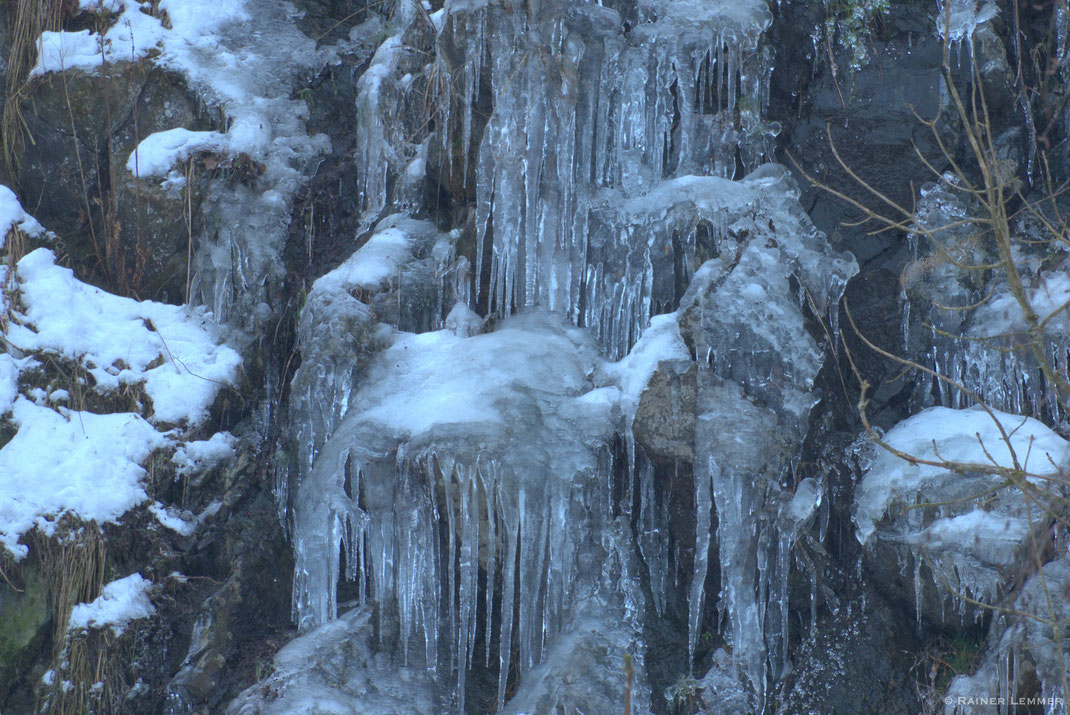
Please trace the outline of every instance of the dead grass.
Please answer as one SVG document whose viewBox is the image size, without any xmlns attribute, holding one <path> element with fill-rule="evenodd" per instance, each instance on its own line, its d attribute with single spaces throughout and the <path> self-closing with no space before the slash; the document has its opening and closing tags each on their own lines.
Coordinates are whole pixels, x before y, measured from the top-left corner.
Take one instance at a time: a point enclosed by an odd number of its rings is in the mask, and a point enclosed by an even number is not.
<svg viewBox="0 0 1070 715">
<path fill-rule="evenodd" d="M 3 159 L 12 176 L 17 176 L 19 157 L 27 139 L 32 142 L 21 110 L 30 70 L 37 61 L 39 39 L 44 31 L 58 31 L 62 28 L 64 21 L 72 15 L 77 5 L 69 0 L 9 0 L 6 4 L 11 29 L 4 111 L 0 120 L 0 141 Z"/>
</svg>

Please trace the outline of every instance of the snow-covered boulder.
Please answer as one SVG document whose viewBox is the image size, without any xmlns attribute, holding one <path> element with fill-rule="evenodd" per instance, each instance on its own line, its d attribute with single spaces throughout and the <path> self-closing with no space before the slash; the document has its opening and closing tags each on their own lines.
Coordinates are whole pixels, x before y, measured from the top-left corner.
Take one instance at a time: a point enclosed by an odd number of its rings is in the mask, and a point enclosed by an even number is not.
<svg viewBox="0 0 1070 715">
<path fill-rule="evenodd" d="M 1070 445 L 1042 423 L 1030 418 L 973 408 L 961 410 L 932 407 L 898 424 L 882 438 L 889 449 L 875 448 L 875 454 L 855 491 L 853 513 L 858 537 L 871 553 L 869 566 L 875 578 L 908 602 L 914 599 L 919 621 L 958 624 L 964 613 L 979 614 L 954 593 L 994 605 L 1014 582 L 1019 569 L 1028 566 L 1034 538 L 1041 538 L 1052 517 L 1046 510 L 1059 489 L 1058 478 L 1070 457 Z"/>
</svg>

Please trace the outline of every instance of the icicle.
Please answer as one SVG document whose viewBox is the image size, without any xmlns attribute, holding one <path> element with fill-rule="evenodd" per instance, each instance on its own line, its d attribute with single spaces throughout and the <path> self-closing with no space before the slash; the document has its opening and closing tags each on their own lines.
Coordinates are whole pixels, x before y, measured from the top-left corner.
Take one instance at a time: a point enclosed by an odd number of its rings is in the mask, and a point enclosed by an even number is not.
<svg viewBox="0 0 1070 715">
<path fill-rule="evenodd" d="M 711 454 L 705 464 L 696 463 L 695 468 L 696 539 L 694 556 L 695 568 L 690 591 L 689 606 L 688 655 L 688 669 L 690 674 L 694 661 L 694 655 L 700 628 L 700 622 L 704 600 L 704 586 L 706 579 L 711 539 L 712 481 L 717 466 Z"/>
<path fill-rule="evenodd" d="M 515 580 L 516 551 L 519 537 L 519 520 L 516 514 L 507 513 L 504 520 L 506 544 L 506 556 L 503 566 L 502 608 L 500 621 L 501 625 L 499 643 L 499 673 L 497 710 L 504 708 L 506 687 L 511 664 L 512 635 L 514 620 L 513 607 L 515 591 L 519 586 Z"/>
<path fill-rule="evenodd" d="M 922 561 L 920 556 L 914 555 L 914 576 L 913 580 L 916 616 L 916 621 L 920 633 L 922 621 L 923 585 L 920 575 Z"/>
</svg>

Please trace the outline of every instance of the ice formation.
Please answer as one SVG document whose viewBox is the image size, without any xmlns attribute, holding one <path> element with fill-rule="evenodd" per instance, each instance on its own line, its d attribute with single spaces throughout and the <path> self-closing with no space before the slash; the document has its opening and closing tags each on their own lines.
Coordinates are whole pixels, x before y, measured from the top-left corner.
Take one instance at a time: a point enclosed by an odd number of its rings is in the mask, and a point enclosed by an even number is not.
<svg viewBox="0 0 1070 715">
<path fill-rule="evenodd" d="M 943 38 L 951 42 L 953 47 L 957 49 L 960 43 L 971 38 L 978 26 L 994 18 L 998 12 L 998 5 L 994 2 L 984 2 L 980 0 L 946 0 L 937 4 L 937 12 L 936 21 L 938 34 Z"/>
<path fill-rule="evenodd" d="M 745 168 L 753 168 L 768 155 L 763 133 L 755 122 L 767 99 L 770 63 L 758 39 L 772 19 L 765 3 L 642 3 L 643 21 L 626 35 L 616 10 L 589 3 L 565 9 L 561 3 L 544 3 L 528 16 L 497 4 L 468 2 L 449 5 L 440 38 L 439 71 L 445 82 L 461 91 L 442 96 L 440 141 L 446 150 L 459 138 L 458 161 L 467 162 L 475 131 L 474 108 L 478 105 L 481 83 L 488 80 L 495 109 L 483 130 L 477 158 L 477 265 L 490 264 L 489 284 L 476 286 L 493 310 L 506 314 L 515 308 L 538 304 L 582 322 L 581 313 L 598 316 L 614 300 L 600 283 L 622 267 L 588 260 L 591 211 L 614 201 L 601 195 L 603 188 L 632 197 L 648 193 L 662 180 L 696 173 L 734 178 L 738 147 Z M 744 106 L 741 133 L 733 123 L 739 86 Z M 632 261 L 628 276 L 639 291 L 642 266 Z M 649 254 L 662 247 L 647 246 Z"/>
<path fill-rule="evenodd" d="M 404 656 L 457 678 L 457 693 L 463 693 L 465 669 L 476 659 L 498 652 L 501 699 L 514 648 L 523 673 L 541 661 L 583 594 L 620 593 L 619 579 L 636 579 L 636 568 L 648 568 L 654 584 L 664 584 L 664 516 L 655 505 L 652 469 L 629 435 L 637 404 L 652 375 L 665 361 L 690 361 L 692 348 L 703 356 L 702 417 L 708 427 L 695 437 L 699 455 L 697 552 L 691 610 L 692 640 L 697 636 L 714 501 L 719 515 L 723 604 L 734 624 L 730 639 L 758 696 L 783 659 L 790 549 L 821 498 L 814 479 L 803 479 L 794 496 L 774 487 L 789 469 L 788 456 L 801 439 L 821 358 L 818 346 L 806 330 L 801 285 L 818 306 L 833 307 L 855 264 L 831 252 L 796 207 L 794 188 L 782 169 L 766 169 L 739 183 L 717 178 L 681 180 L 625 213 L 642 227 L 652 214 L 669 226 L 715 210 L 732 219 L 709 249 L 721 255 L 697 272 L 678 312 L 654 317 L 627 357 L 607 363 L 586 330 L 570 327 L 544 308 L 529 308 L 505 320 L 490 334 L 445 330 L 415 335 L 373 325 L 361 277 L 388 275 L 378 268 L 386 255 L 406 256 L 401 236 L 375 234 L 366 246 L 312 288 L 308 330 L 317 331 L 314 316 L 333 314 L 317 305 L 345 306 L 356 322 L 335 337 L 309 343 L 308 364 L 338 363 L 294 382 L 330 392 L 331 401 L 308 399 L 297 412 L 323 444 L 301 459 L 310 469 L 300 479 L 294 502 L 295 614 L 306 629 L 336 617 L 335 587 L 340 575 L 358 582 L 362 596 L 376 601 L 394 614 Z M 614 507 L 612 436 L 625 431 L 627 474 L 637 475 L 634 494 Z M 613 530 L 616 508 L 638 524 L 645 566 L 621 549 L 627 541 L 594 537 Z M 520 624 L 476 643 L 476 613 L 497 610 L 490 622 Z M 769 519 L 788 536 L 772 546 L 746 537 Z M 754 451 L 770 455 L 754 487 Z M 344 390 L 325 379 L 337 368 L 346 369 Z M 615 606 L 627 614 L 640 608 L 626 599 Z M 717 354 L 730 337 L 737 354 Z M 505 596 L 498 603 L 492 594 L 498 580 Z M 368 364 L 354 379 L 354 360 Z M 753 400 L 781 406 L 768 410 Z"/>
<path fill-rule="evenodd" d="M 797 205 L 798 190 L 782 167 L 757 167 L 768 155 L 771 128 L 760 123 L 771 62 L 759 39 L 772 18 L 765 3 L 642 2 L 640 23 L 628 32 L 616 11 L 596 4 L 543 3 L 526 13 L 498 3 L 453 2 L 435 19 L 436 72 L 442 86 L 434 136 L 452 165 L 438 168 L 475 182 L 475 266 L 454 254 L 451 240 L 434 239 L 438 278 L 425 325 L 405 324 L 401 285 L 422 259 L 413 220 L 379 215 L 406 207 L 403 192 L 389 192 L 428 152 L 425 138 L 401 131 L 390 111 L 407 102 L 403 47 L 426 29 L 418 15 L 401 14 L 361 81 L 357 107 L 365 169 L 360 198 L 370 236 L 362 248 L 314 285 L 300 323 L 302 365 L 294 382 L 298 464 L 279 496 L 294 525 L 296 619 L 306 629 L 335 619 L 339 577 L 355 581 L 361 598 L 379 603 L 406 662 L 430 667 L 464 703 L 466 671 L 479 661 L 498 673 L 501 707 L 511 668 L 525 675 L 515 708 L 555 703 L 554 674 L 569 657 L 586 599 L 599 599 L 624 625 L 614 637 L 638 658 L 641 633 L 633 623 L 646 606 L 641 583 L 650 582 L 654 609 L 664 609 L 670 578 L 665 507 L 657 497 L 653 463 L 631 434 L 638 406 L 653 374 L 672 363 L 699 363 L 701 419 L 687 451 L 696 451 L 696 573 L 691 575 L 690 655 L 698 635 L 708 558 L 718 558 L 733 657 L 759 702 L 782 670 L 787 640 L 787 578 L 793 545 L 821 501 L 821 487 L 812 477 L 784 490 L 812 406 L 822 350 L 805 326 L 813 314 L 832 315 L 855 262 L 831 250 Z M 494 107 L 484 127 L 476 109 L 488 87 Z M 769 455 L 755 477 L 754 453 Z M 711 533 L 714 505 L 721 526 Z M 484 323 L 475 310 L 499 316 Z"/>
<path fill-rule="evenodd" d="M 977 238 L 976 207 L 971 207 L 954 187 L 957 180 L 949 174 L 940 185 L 930 184 L 922 188 L 916 216 L 920 226 L 941 244 L 940 252 L 933 250 L 928 239 L 913 237 L 914 260 L 903 273 L 904 346 L 908 355 L 953 381 L 933 380 L 914 396 L 918 408 L 933 404 L 932 392 L 944 407 L 961 408 L 974 404 L 974 396 L 998 411 L 1026 415 L 1060 424 L 1066 419 L 1066 405 L 1059 397 L 1056 386 L 1046 379 L 1028 343 L 1028 328 L 1024 313 L 1001 272 L 988 279 L 982 271 L 959 267 L 984 264 L 998 259 Z M 1070 377 L 1070 320 L 1066 308 L 1070 295 L 1070 282 L 1060 261 L 1052 267 L 1018 243 L 1011 246 L 1027 298 L 1042 327 L 1043 351 L 1051 368 L 1064 378 Z"/>
<path fill-rule="evenodd" d="M 377 649 L 371 607 L 351 609 L 339 618 L 293 640 L 275 655 L 272 673 L 264 683 L 255 684 L 230 703 L 226 712 L 230 715 L 288 715 L 292 713 L 317 713 L 402 715 L 435 711 L 434 684 L 428 672 L 421 668 L 400 667 L 387 653 Z"/>
<path fill-rule="evenodd" d="M 965 715 L 980 711 L 979 705 L 988 705 L 986 711 L 1004 714 L 1016 711 L 1011 706 L 1041 706 L 1044 712 L 1054 715 L 1067 711 L 1065 697 L 1070 657 L 1065 625 L 1070 618 L 1070 602 L 1062 596 L 1070 586 L 1070 564 L 1064 555 L 1040 567 L 1030 564 L 1035 569 L 1008 609 L 993 618 L 989 631 L 989 648 L 974 673 L 958 675 L 950 684 L 944 701 L 946 715 Z M 1040 687 L 1034 694 L 1023 693 L 1023 682 L 1039 681 Z"/>
<path fill-rule="evenodd" d="M 361 580 L 361 593 L 395 612 L 402 653 L 458 677 L 457 691 L 463 695 L 465 671 L 476 658 L 488 659 L 492 649 L 490 634 L 475 644 L 477 604 L 493 613 L 495 574 L 503 570 L 500 623 L 518 623 L 516 648 L 524 671 L 541 659 L 547 637 L 559 630 L 577 593 L 592 589 L 603 576 L 596 529 L 609 519 L 606 440 L 612 428 L 612 405 L 584 397 L 599 357 L 585 334 L 538 310 L 514 316 L 492 334 L 461 338 L 447 331 L 399 335 L 372 363 L 350 410 L 325 445 L 296 497 L 294 542 L 297 558 L 294 594 L 296 615 L 303 627 L 322 623 L 336 615 L 335 588 L 344 563 L 346 577 Z M 513 647 L 511 628 L 502 628 L 495 646 L 502 664 L 498 700 L 502 700 Z M 451 645 L 450 658 L 439 663 L 439 637 Z M 513 614 L 514 594 L 520 594 L 520 612 Z"/>
</svg>

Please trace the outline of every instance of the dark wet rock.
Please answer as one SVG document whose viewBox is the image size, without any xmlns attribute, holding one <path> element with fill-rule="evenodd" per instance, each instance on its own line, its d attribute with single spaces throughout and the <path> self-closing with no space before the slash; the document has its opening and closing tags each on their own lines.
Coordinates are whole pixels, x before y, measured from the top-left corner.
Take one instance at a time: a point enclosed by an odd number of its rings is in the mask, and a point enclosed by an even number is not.
<svg viewBox="0 0 1070 715">
<path fill-rule="evenodd" d="M 912 670 L 915 660 L 909 651 L 913 643 L 910 625 L 901 621 L 880 596 L 868 589 L 848 594 L 842 609 L 823 618 L 799 648 L 791 675 L 778 698 L 778 710 L 785 712 L 836 712 L 899 713 L 920 711 Z"/>
<path fill-rule="evenodd" d="M 179 77 L 143 63 L 118 63 L 96 72 L 70 71 L 50 74 L 32 82 L 22 109 L 30 139 L 19 157 L 19 184 L 21 199 L 45 225 L 56 232 L 90 279 L 123 293 L 178 302 L 185 299 L 186 268 L 191 230 L 188 223 L 198 215 L 200 191 L 196 183 L 191 185 L 192 193 L 162 190 L 157 179 L 144 179 L 127 170 L 126 163 L 137 142 L 155 132 L 178 127 L 200 129 L 211 125 Z"/>
<path fill-rule="evenodd" d="M 239 459 L 239 465 L 225 481 L 230 483 L 216 517 L 198 539 L 197 545 L 187 558 L 189 577 L 199 578 L 198 587 L 185 595 L 188 606 L 196 615 L 189 624 L 190 641 L 183 661 L 166 687 L 168 701 L 181 712 L 214 712 L 254 678 L 289 633 L 290 610 L 289 591 L 292 560 L 277 517 L 273 498 L 263 479 L 265 468 L 263 463 Z"/>
</svg>

